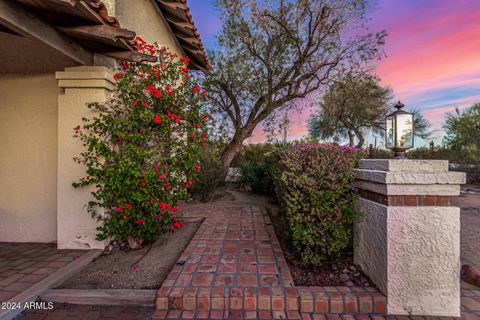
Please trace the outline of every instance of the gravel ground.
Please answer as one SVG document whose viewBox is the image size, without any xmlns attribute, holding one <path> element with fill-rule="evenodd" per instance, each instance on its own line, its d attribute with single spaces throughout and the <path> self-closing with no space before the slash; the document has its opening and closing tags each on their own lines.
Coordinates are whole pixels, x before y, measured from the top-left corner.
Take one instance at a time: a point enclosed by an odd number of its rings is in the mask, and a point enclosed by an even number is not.
<svg viewBox="0 0 480 320">
<path fill-rule="evenodd" d="M 150 249 L 149 246 L 135 251 L 124 251 L 117 249 L 103 254 L 84 269 L 66 282 L 60 287 L 66 289 L 152 289 L 159 288 L 161 284 L 199 227 L 202 222 L 186 222 L 183 228 L 172 234 L 161 235 Z"/>
</svg>

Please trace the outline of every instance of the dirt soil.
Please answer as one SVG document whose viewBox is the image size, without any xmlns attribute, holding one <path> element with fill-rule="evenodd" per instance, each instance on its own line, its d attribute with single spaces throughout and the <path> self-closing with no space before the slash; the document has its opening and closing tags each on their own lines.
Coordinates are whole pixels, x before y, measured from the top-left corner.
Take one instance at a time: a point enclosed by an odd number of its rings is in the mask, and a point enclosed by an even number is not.
<svg viewBox="0 0 480 320">
<path fill-rule="evenodd" d="M 286 220 L 278 207 L 270 205 L 268 207 L 271 220 L 278 238 L 283 250 L 293 278 L 294 282 L 296 286 L 351 286 L 370 287 L 374 285 L 368 277 L 361 271 L 360 267 L 353 263 L 353 252 L 350 252 L 345 258 L 323 263 L 314 267 L 306 267 L 303 263 L 295 254 L 288 239 L 287 228 L 287 224 Z"/>
<path fill-rule="evenodd" d="M 63 284 L 60 288 L 67 289 L 152 289 L 159 288 L 171 269 L 177 261 L 201 224 L 201 220 L 192 222 L 185 222 L 184 227 L 172 234 L 161 235 L 154 244 L 136 251 L 127 251 L 116 249 L 109 252 L 105 252 L 80 272 Z"/>
</svg>

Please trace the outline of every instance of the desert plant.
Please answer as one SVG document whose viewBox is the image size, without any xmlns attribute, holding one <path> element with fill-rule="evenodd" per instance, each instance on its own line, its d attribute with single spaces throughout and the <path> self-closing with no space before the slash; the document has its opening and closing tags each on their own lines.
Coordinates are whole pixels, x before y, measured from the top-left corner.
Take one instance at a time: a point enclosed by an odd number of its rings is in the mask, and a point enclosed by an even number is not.
<svg viewBox="0 0 480 320">
<path fill-rule="evenodd" d="M 315 265 L 325 260 L 341 256 L 350 245 L 352 237 L 352 225 L 355 215 L 354 206 L 357 196 L 352 190 L 354 179 L 353 170 L 357 161 L 363 154 L 361 150 L 351 147 L 318 144 L 314 145 L 286 145 L 276 151 L 277 167 L 272 171 L 277 197 L 286 212 L 286 216 L 293 247 L 306 265 Z"/>
<path fill-rule="evenodd" d="M 244 186 L 247 186 L 253 193 L 262 194 L 268 193 L 270 189 L 271 181 L 267 171 L 267 164 L 264 162 L 256 163 L 248 161 L 240 163 L 241 176 L 239 180 L 239 183 Z"/>
<path fill-rule="evenodd" d="M 200 196 L 200 200 L 203 202 L 210 200 L 214 191 L 224 183 L 223 168 L 220 158 L 219 149 L 212 145 L 208 145 L 206 148 L 202 149 L 199 155 L 201 170 L 197 176 L 197 180 L 191 190 L 194 195 Z"/>
<path fill-rule="evenodd" d="M 137 37 L 136 44 L 140 52 L 157 56 L 159 63 L 152 64 L 121 61 L 123 68 L 114 75 L 117 85 L 112 98 L 106 103 L 91 103 L 87 106 L 95 112 L 92 118 L 84 118 L 82 125 L 78 125 L 74 128 L 75 136 L 83 142 L 86 150 L 73 160 L 86 166 L 87 176 L 74 183 L 74 187 L 94 186 L 92 193 L 93 199 L 87 203 L 87 210 L 102 223 L 98 228 L 97 240 L 111 239 L 126 240 L 137 245 L 154 241 L 159 233 L 172 232 L 184 224 L 176 214 L 176 201 L 189 198 L 187 191 L 197 178 L 197 174 L 201 170 L 198 154 L 206 139 L 205 123 L 209 114 L 201 114 L 200 103 L 205 94 L 190 76 L 187 66 L 188 58 L 180 58 L 157 45 L 149 45 Z M 97 208 L 103 208 L 106 213 L 100 216 L 97 212 Z"/>
</svg>

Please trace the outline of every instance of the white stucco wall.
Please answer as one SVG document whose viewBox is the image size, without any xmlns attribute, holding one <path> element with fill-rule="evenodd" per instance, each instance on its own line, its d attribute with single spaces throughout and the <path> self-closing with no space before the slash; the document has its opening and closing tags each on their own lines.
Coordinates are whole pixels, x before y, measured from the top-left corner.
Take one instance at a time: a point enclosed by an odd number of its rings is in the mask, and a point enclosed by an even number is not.
<svg viewBox="0 0 480 320">
<path fill-rule="evenodd" d="M 364 199 L 360 199 L 357 206 L 359 216 L 355 224 L 354 251 L 354 260 L 388 298 L 388 314 L 415 315 L 459 316 L 460 297 L 459 293 L 460 287 L 459 275 L 460 265 L 459 235 L 460 231 L 459 208 L 453 207 L 434 207 L 430 206 L 418 207 L 390 207 Z"/>
<path fill-rule="evenodd" d="M 378 287 L 387 297 L 388 314 L 400 315 L 460 316 L 460 209 L 456 207 L 438 206 L 388 206 L 361 198 L 356 205 L 359 215 L 355 223 L 354 248 L 354 259 Z M 355 187 L 386 195 L 440 195 L 457 196 L 459 191 L 459 184 L 465 183 L 465 175 L 448 171 L 448 161 L 435 161 L 423 160 L 361 160 L 359 169 L 355 170 L 356 178 Z"/>
<path fill-rule="evenodd" d="M 160 12 L 154 0 L 113 0 L 109 0 L 109 8 L 113 8 L 113 1 L 114 1 L 114 9 L 115 15 L 118 19 L 122 27 L 135 31 L 137 35 L 141 37 L 149 43 L 157 42 L 166 47 L 171 51 L 180 55 L 183 55 L 181 49 L 178 44 L 168 25 L 162 17 Z"/>
<path fill-rule="evenodd" d="M 357 210 L 358 214 L 354 226 L 354 262 L 360 266 L 361 268 L 384 294 L 387 294 L 387 264 L 387 207 L 383 205 L 364 199 L 360 198 L 357 204 Z"/>
<path fill-rule="evenodd" d="M 57 98 L 59 90 L 53 73 L 46 75 L 16 76 L 0 76 L 0 229 L 0 241 L 31 242 L 47 242 L 56 240 L 56 213 L 57 135 Z"/>
<path fill-rule="evenodd" d="M 431 315 L 440 316 L 459 316 L 460 294 L 460 209 L 456 207 L 427 207 L 388 207 L 388 290 L 388 311 L 392 314 Z"/>
<path fill-rule="evenodd" d="M 90 102 L 104 102 L 111 97 L 111 92 L 115 87 L 111 70 L 100 66 L 86 66 L 82 67 L 67 68 L 64 72 L 57 72 L 58 86 L 64 90 L 58 97 L 58 175 L 57 199 L 58 249 L 103 249 L 108 241 L 96 241 L 96 228 L 99 224 L 86 210 L 85 206 L 92 198 L 90 193 L 94 187 L 74 188 L 71 184 L 86 175 L 85 166 L 73 162 L 73 157 L 78 156 L 84 148 L 81 141 L 73 137 L 74 127 L 82 123 L 81 118 L 94 116 L 94 111 L 87 108 L 86 104 Z M 97 213 L 102 214 L 101 209 Z"/>
</svg>

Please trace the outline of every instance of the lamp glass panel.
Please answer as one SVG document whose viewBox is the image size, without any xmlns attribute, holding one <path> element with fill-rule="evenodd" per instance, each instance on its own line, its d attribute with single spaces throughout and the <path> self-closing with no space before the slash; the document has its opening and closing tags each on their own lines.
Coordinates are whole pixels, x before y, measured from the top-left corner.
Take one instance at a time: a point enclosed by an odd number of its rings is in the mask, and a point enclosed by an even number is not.
<svg viewBox="0 0 480 320">
<path fill-rule="evenodd" d="M 387 148 L 391 149 L 395 147 L 395 116 L 390 116 L 386 118 L 386 148 Z"/>
<path fill-rule="evenodd" d="M 413 148 L 413 115 L 408 113 L 404 114 L 397 114 L 396 117 L 397 132 L 396 143 L 396 147 L 403 148 Z"/>
</svg>

